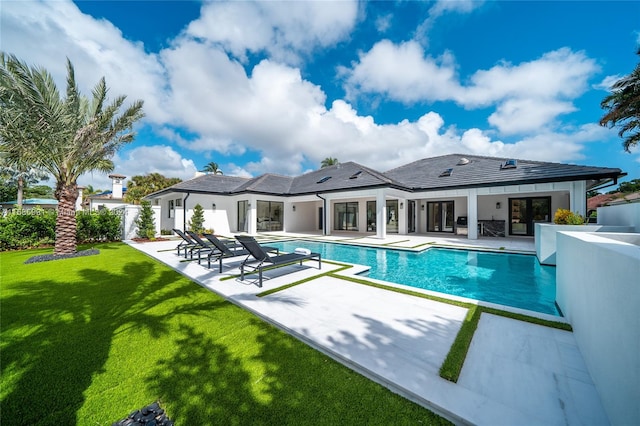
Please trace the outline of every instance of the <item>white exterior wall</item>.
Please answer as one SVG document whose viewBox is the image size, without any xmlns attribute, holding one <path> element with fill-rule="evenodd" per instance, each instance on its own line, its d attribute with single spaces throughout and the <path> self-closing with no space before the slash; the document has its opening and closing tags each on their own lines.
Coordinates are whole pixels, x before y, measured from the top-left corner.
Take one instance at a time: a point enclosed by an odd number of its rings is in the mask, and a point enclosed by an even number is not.
<svg viewBox="0 0 640 426">
<path fill-rule="evenodd" d="M 318 208 L 322 206 L 322 200 L 318 199 L 318 201 L 310 202 L 289 202 L 285 204 L 285 221 L 284 223 L 285 231 L 290 232 L 301 232 L 316 231 L 319 222 L 318 215 Z M 297 210 L 293 211 L 293 206 L 295 205 L 296 209 Z"/>
<path fill-rule="evenodd" d="M 557 234 L 557 303 L 572 326 L 577 343 L 612 424 L 637 424 L 640 417 L 640 320 L 637 309 L 640 301 L 640 234 L 601 234 L 562 232 Z"/>
<path fill-rule="evenodd" d="M 113 210 L 120 212 L 122 219 L 122 240 L 128 240 L 137 237 L 138 226 L 134 223 L 138 218 L 142 207 L 138 205 L 126 205 Z M 160 235 L 161 225 L 160 215 L 161 211 L 160 206 L 151 206 L 154 215 L 155 233 L 156 236 Z"/>
<path fill-rule="evenodd" d="M 640 202 L 631 203 L 602 207 L 597 208 L 597 223 L 600 225 L 622 225 L 631 226 L 634 228 L 634 232 L 640 232 Z"/>
</svg>

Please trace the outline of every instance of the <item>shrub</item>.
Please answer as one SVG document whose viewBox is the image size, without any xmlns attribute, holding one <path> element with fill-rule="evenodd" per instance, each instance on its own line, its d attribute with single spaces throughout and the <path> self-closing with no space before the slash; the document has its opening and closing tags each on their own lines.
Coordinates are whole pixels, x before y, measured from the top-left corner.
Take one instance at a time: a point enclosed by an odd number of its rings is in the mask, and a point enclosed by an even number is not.
<svg viewBox="0 0 640 426">
<path fill-rule="evenodd" d="M 137 232 L 137 236 L 141 238 L 148 238 L 150 239 L 155 237 L 155 223 L 152 209 L 149 200 L 141 200 L 141 209 L 137 219 L 136 219 L 135 223 L 138 228 Z"/>
<path fill-rule="evenodd" d="M 554 224 L 577 225 L 584 225 L 584 219 L 582 216 L 575 213 L 569 210 L 565 209 L 558 209 L 554 216 Z"/>
<path fill-rule="evenodd" d="M 41 208 L 35 208 L 33 209 L 13 209 L 12 212 L 4 216 L 0 217 L 0 250 L 6 250 L 21 249 L 53 244 L 55 240 L 55 230 L 56 212 L 51 210 L 45 210 Z"/>
<path fill-rule="evenodd" d="M 190 231 L 201 235 L 204 231 L 204 208 L 199 204 L 194 205 L 194 211 L 190 221 L 189 222 L 189 227 Z"/>
<path fill-rule="evenodd" d="M 104 209 L 99 211 L 80 211 L 76 213 L 77 233 L 77 242 L 115 241 L 120 240 L 121 236 L 122 216 L 116 212 Z"/>
</svg>

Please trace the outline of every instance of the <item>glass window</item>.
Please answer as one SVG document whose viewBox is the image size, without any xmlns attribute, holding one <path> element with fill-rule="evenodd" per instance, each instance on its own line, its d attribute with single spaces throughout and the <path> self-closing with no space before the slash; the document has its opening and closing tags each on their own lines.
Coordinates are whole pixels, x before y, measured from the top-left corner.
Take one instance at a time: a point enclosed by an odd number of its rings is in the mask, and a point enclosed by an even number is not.
<svg viewBox="0 0 640 426">
<path fill-rule="evenodd" d="M 367 209 L 367 231 L 372 232 L 376 231 L 377 222 L 376 201 L 367 201 L 366 207 Z"/>
<path fill-rule="evenodd" d="M 182 199 L 180 198 L 175 200 L 175 207 L 182 207 Z"/>
<path fill-rule="evenodd" d="M 238 207 L 237 218 L 238 222 L 237 228 L 238 232 L 248 232 L 247 214 L 248 208 L 248 200 L 238 201 Z"/>
<path fill-rule="evenodd" d="M 387 214 L 387 224 L 386 231 L 389 233 L 398 233 L 398 223 L 399 215 L 398 204 L 398 200 L 389 200 L 386 202 Z"/>
<path fill-rule="evenodd" d="M 427 232 L 453 232 L 454 228 L 454 201 L 439 201 L 437 202 L 427 202 Z"/>
<path fill-rule="evenodd" d="M 283 214 L 284 204 L 283 202 L 265 201 L 257 201 L 257 231 L 283 231 Z"/>
<path fill-rule="evenodd" d="M 174 207 L 174 200 L 169 200 L 168 205 L 168 217 L 173 219 L 175 210 Z"/>
<path fill-rule="evenodd" d="M 358 202 L 349 202 L 345 203 L 334 203 L 334 230 L 339 230 L 358 231 Z"/>
</svg>

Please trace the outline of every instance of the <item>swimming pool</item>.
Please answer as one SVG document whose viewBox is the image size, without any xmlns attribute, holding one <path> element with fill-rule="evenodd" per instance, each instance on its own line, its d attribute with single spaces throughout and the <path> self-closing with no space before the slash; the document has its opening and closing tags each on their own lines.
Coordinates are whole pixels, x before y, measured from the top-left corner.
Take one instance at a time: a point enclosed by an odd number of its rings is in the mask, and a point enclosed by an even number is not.
<svg viewBox="0 0 640 426">
<path fill-rule="evenodd" d="M 431 248 L 418 253 L 399 250 L 361 247 L 331 243 L 320 243 L 304 241 L 268 243 L 290 253 L 299 246 L 321 254 L 324 259 L 360 264 L 370 266 L 368 277 L 395 283 L 534 311 L 559 316 L 555 303 L 556 284 L 554 267 L 540 265 L 535 256 L 529 255 L 484 252 L 454 249 Z"/>
</svg>

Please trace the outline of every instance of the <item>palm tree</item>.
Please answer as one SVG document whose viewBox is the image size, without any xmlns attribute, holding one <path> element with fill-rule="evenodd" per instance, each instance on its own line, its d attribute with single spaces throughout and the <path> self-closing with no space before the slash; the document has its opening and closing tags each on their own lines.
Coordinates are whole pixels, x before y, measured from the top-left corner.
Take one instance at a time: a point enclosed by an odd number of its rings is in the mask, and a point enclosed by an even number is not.
<svg viewBox="0 0 640 426">
<path fill-rule="evenodd" d="M 640 142 L 640 62 L 633 71 L 628 75 L 617 81 L 612 87 L 612 93 L 603 99 L 600 106 L 608 112 L 600 119 L 600 125 L 610 127 L 619 126 L 620 130 L 618 134 L 621 138 L 625 138 L 623 144 L 625 151 L 630 152 L 630 148 L 636 145 Z M 640 47 L 636 53 L 640 56 Z"/>
<path fill-rule="evenodd" d="M 328 157 L 321 161 L 321 168 L 323 168 L 339 164 L 339 162 L 337 158 Z"/>
<path fill-rule="evenodd" d="M 203 168 L 202 172 L 210 173 L 213 174 L 217 175 L 218 174 L 222 175 L 223 173 L 219 168 L 218 164 L 214 162 L 210 162 Z"/>
<path fill-rule="evenodd" d="M 47 172 L 56 179 L 55 197 L 58 201 L 54 255 L 67 254 L 76 252 L 76 228 L 75 203 L 78 196 L 77 179 L 85 173 L 93 171 L 110 172 L 115 168 L 111 158 L 121 146 L 132 141 L 134 137 L 133 124 L 144 116 L 142 110 L 143 102 L 139 100 L 120 113 L 126 97 L 120 95 L 107 105 L 107 86 L 103 76 L 94 88 L 90 99 L 80 94 L 76 84 L 73 64 L 67 58 L 67 79 L 66 96 L 62 97 L 50 73 L 41 67 L 31 67 L 14 56 L 0 53 L 0 151 L 5 153 L 10 164 L 20 161 Z"/>
<path fill-rule="evenodd" d="M 12 161 L 11 164 L 5 154 L 0 157 L 0 173 L 6 177 L 7 181 L 15 183 L 17 187 L 17 195 L 16 202 L 17 208 L 22 208 L 24 191 L 29 184 L 33 184 L 43 180 L 47 180 L 48 178 L 47 174 L 21 161 Z"/>
</svg>

